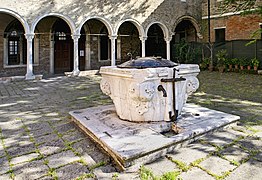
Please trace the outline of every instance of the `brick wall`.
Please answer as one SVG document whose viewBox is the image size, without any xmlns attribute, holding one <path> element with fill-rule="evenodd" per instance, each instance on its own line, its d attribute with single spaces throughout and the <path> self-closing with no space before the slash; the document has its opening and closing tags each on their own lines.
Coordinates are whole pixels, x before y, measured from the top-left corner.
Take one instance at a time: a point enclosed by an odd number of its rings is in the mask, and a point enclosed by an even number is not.
<svg viewBox="0 0 262 180">
<path fill-rule="evenodd" d="M 250 39 L 252 34 L 258 29 L 260 28 L 259 22 L 260 23 L 262 23 L 262 20 L 260 16 L 258 15 L 253 15 L 243 16 L 240 15 L 236 16 L 230 16 L 227 21 L 226 28 L 227 26 L 226 35 L 226 40 L 246 39 Z M 260 38 L 260 33 L 259 35 L 255 37 L 258 38 Z"/>
<path fill-rule="evenodd" d="M 255 37 L 251 37 L 254 32 L 260 28 L 260 23 L 262 23 L 262 21 L 261 16 L 257 15 L 245 15 L 233 14 L 234 10 L 234 8 L 230 8 L 225 11 L 225 13 L 231 13 L 229 14 L 223 14 L 220 7 L 221 7 L 221 1 L 214 0 L 210 0 L 211 14 L 211 28 L 210 26 L 211 34 L 211 41 L 214 42 L 215 40 L 215 29 L 218 28 L 224 27 L 226 28 L 225 35 L 227 41 L 234 40 L 244 40 L 254 38 L 261 38 L 259 33 L 259 35 Z M 204 37 L 204 42 L 208 41 L 207 40 L 208 33 L 207 18 L 207 0 L 204 0 L 202 6 L 203 17 L 202 26 L 202 33 Z"/>
<path fill-rule="evenodd" d="M 260 23 L 262 23 L 261 17 L 258 15 L 249 15 L 245 16 L 239 15 L 233 15 L 235 16 L 231 16 L 216 18 L 212 18 L 210 23 L 211 27 L 211 41 L 214 42 L 215 40 L 215 29 L 222 28 L 226 27 L 225 31 L 225 35 L 226 41 L 235 40 L 246 40 L 255 38 L 260 40 L 261 36 L 260 33 L 253 37 L 252 36 L 256 30 L 260 29 Z M 204 42 L 208 41 L 207 40 L 207 27 L 203 33 L 204 37 Z M 203 20 L 204 27 L 205 26 L 207 26 L 207 20 Z"/>
</svg>

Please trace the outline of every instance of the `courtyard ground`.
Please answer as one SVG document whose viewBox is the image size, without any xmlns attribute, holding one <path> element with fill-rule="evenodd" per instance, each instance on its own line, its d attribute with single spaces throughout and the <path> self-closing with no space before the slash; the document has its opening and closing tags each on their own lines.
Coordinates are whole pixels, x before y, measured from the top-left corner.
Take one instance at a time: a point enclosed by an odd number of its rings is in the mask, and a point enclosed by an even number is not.
<svg viewBox="0 0 262 180">
<path fill-rule="evenodd" d="M 83 77 L 54 77 L 37 81 L 25 81 L 0 83 L 0 179 L 24 179 L 28 180 L 33 179 L 119 179 L 127 180 L 132 179 L 156 179 L 169 180 L 174 179 L 195 180 L 229 179 L 236 180 L 247 179 L 252 180 L 261 179 L 262 175 L 262 140 L 262 76 L 237 73 L 223 73 L 203 71 L 199 76 L 201 86 L 197 92 L 190 98 L 190 102 L 221 111 L 238 115 L 242 118 L 237 124 L 229 128 L 204 137 L 188 146 L 181 148 L 154 162 L 143 166 L 139 171 L 132 173 L 126 173 L 118 172 L 111 159 L 78 129 L 70 120 L 68 112 L 73 110 L 113 103 L 110 99 L 101 93 L 99 85 L 100 77 L 95 75 L 91 75 Z"/>
</svg>

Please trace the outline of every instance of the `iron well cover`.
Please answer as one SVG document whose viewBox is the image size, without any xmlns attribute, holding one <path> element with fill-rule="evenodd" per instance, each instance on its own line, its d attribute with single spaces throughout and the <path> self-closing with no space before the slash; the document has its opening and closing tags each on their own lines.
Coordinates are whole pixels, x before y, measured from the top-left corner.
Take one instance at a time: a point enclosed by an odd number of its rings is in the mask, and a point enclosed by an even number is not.
<svg viewBox="0 0 262 180">
<path fill-rule="evenodd" d="M 177 66 L 177 64 L 169 60 L 161 58 L 162 57 L 140 57 L 142 58 L 133 59 L 123 63 L 122 64 L 117 66 L 119 68 L 134 68 L 138 69 L 149 68 L 166 67 L 172 67 Z"/>
</svg>

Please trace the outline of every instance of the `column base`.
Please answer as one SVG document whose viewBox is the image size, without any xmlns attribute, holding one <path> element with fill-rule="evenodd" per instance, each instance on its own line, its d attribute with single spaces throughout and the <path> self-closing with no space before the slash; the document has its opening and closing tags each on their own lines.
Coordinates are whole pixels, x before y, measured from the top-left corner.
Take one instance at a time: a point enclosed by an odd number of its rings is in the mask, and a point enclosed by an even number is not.
<svg viewBox="0 0 262 180">
<path fill-rule="evenodd" d="M 25 79 L 28 80 L 34 80 L 35 79 L 35 75 L 32 73 L 28 73 L 25 75 Z"/>
<path fill-rule="evenodd" d="M 73 70 L 72 75 L 74 76 L 78 76 L 80 72 L 80 70 L 76 69 L 78 70 Z"/>
</svg>

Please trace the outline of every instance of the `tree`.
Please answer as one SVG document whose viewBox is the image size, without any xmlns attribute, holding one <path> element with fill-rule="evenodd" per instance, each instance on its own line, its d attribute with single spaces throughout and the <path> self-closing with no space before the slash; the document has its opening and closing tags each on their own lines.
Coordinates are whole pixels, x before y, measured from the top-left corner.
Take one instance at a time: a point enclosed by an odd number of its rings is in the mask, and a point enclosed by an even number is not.
<svg viewBox="0 0 262 180">
<path fill-rule="evenodd" d="M 262 1 L 260 0 L 224 0 L 221 7 L 223 11 L 228 11 L 226 10 L 235 11 L 241 11 L 243 15 L 244 14 L 260 14 L 262 17 Z"/>
</svg>

